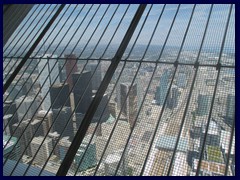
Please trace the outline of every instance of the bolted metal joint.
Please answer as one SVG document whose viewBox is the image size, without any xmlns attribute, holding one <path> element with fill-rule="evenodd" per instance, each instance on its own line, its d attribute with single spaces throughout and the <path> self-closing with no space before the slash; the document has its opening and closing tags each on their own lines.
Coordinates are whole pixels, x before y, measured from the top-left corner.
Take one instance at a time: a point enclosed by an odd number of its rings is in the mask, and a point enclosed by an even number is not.
<svg viewBox="0 0 240 180">
<path fill-rule="evenodd" d="M 216 70 L 221 70 L 219 69 L 223 66 L 222 65 L 219 61 L 216 66 Z"/>
<path fill-rule="evenodd" d="M 199 62 L 197 60 L 194 65 L 194 67 L 196 70 L 199 66 Z"/>
</svg>

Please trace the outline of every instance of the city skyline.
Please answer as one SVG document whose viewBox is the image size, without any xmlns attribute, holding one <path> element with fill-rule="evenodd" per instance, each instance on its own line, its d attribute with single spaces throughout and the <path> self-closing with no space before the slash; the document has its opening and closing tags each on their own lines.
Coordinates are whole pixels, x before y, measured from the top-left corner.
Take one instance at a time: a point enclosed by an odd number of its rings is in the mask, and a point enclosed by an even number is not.
<svg viewBox="0 0 240 180">
<path fill-rule="evenodd" d="M 121 17 L 127 8 L 127 5 L 120 5 L 111 22 L 110 19 L 118 5 L 112 5 L 109 9 L 107 4 L 101 6 L 96 15 L 94 12 L 98 9 L 98 5 L 94 5 L 87 17 L 88 20 L 84 21 L 82 26 L 86 26 L 88 21 L 94 16 L 94 17 L 83 37 L 79 43 L 76 38 L 71 39 L 71 35 L 81 33 L 79 28 L 76 32 L 79 25 L 78 21 L 84 20 L 81 18 L 75 20 L 79 12 L 82 16 L 86 15 L 91 6 L 89 3 L 82 10 L 83 5 L 72 5 L 68 7 L 68 9 L 54 30 L 51 34 L 56 34 L 56 36 L 49 36 L 52 29 L 46 35 L 42 42 L 37 49 L 44 44 L 41 50 L 48 49 L 55 46 L 63 46 L 69 43 L 74 46 L 78 43 L 80 48 L 84 46 L 87 41 L 94 29 L 96 25 L 100 20 L 106 10 L 106 14 L 100 24 L 91 40 L 89 45 L 95 45 L 99 38 L 97 34 L 102 33 L 103 28 L 98 28 L 108 25 L 107 33 L 102 38 L 99 44 L 107 44 L 109 39 L 107 35 L 108 33 L 113 34 L 115 25 L 119 23 Z M 195 9 L 189 31 L 187 35 L 187 40 L 184 45 L 185 48 L 198 48 L 202 38 L 204 29 L 203 28 L 206 24 L 206 22 L 211 5 L 198 4 Z M 224 26 L 227 20 L 227 15 L 230 5 L 217 4 L 213 6 L 212 13 L 210 19 L 210 24 L 207 31 L 207 39 L 203 48 L 209 49 L 220 47 L 220 38 L 213 41 L 210 38 L 217 35 L 220 37 L 224 33 L 223 29 L 217 29 L 218 26 Z M 168 40 L 166 46 L 175 46 L 181 43 L 183 35 L 190 17 L 193 6 L 194 5 L 188 4 L 181 5 L 174 24 L 171 35 Z M 166 5 L 165 10 L 150 45 L 163 45 L 163 40 L 169 30 L 170 24 L 173 20 L 174 13 L 177 11 L 177 5 L 173 4 Z M 147 45 L 150 39 L 149 33 L 153 32 L 153 29 L 157 22 L 159 14 L 159 10 L 162 11 L 163 5 L 155 4 L 152 8 L 145 25 L 141 33 L 141 38 L 138 39 L 138 44 Z M 32 27 L 41 27 L 46 19 L 53 15 L 52 10 L 57 8 L 54 6 L 46 6 L 42 5 L 36 9 L 34 13 L 39 13 L 38 19 L 34 20 Z M 120 29 L 129 25 L 130 21 L 139 5 L 135 4 L 129 8 Z M 234 41 L 235 35 L 234 27 L 231 27 L 226 36 Z M 114 37 L 113 41 L 110 43 L 113 45 L 118 43 L 123 37 L 120 31 L 119 35 Z M 227 41 L 225 45 L 226 49 L 230 49 L 235 50 L 235 48 L 231 41 Z M 20 25 L 15 33 L 21 30 L 21 32 L 26 31 L 24 35 L 31 31 L 31 29 L 22 29 Z M 63 25 L 70 28 L 66 37 L 65 34 L 67 32 L 60 27 Z M 234 7 L 230 20 L 231 23 L 234 23 Z M 147 12 L 147 10 L 140 21 L 140 25 L 142 23 Z M 14 41 L 18 41 L 18 39 L 8 39 L 15 45 Z M 28 39 L 34 38 L 34 33 L 29 33 L 31 34 Z M 43 16 L 44 13 L 50 13 L 49 16 Z M 39 20 L 41 20 L 39 24 L 34 24 Z M 220 14 L 226 18 L 220 18 Z M 61 38 L 56 37 L 64 37 L 64 39 L 60 41 Z M 138 34 L 134 33 L 133 38 Z M 25 42 L 26 45 L 31 42 Z M 25 24 L 24 20 L 21 24 Z M 22 44 L 21 40 L 18 44 Z M 7 43 L 4 47 L 8 47 Z M 12 53 L 15 51 L 12 48 Z M 129 42 L 132 44 L 133 40 Z M 67 23 L 61 23 L 61 21 Z"/>
</svg>

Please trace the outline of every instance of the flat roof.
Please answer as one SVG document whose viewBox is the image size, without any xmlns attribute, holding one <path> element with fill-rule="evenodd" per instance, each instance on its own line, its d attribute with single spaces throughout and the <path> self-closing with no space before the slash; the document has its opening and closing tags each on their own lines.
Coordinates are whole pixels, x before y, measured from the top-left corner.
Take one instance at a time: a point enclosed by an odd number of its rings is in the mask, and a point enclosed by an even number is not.
<svg viewBox="0 0 240 180">
<path fill-rule="evenodd" d="M 141 139 L 141 141 L 148 142 L 153 132 L 154 131 L 145 131 Z"/>
<path fill-rule="evenodd" d="M 221 150 L 220 149 L 218 146 L 207 146 L 207 159 L 210 161 L 216 162 L 223 163 L 224 161 Z"/>
<path fill-rule="evenodd" d="M 174 165 L 173 169 L 172 176 L 186 176 L 187 174 L 188 169 L 187 160 L 187 155 L 185 153 L 177 152 L 175 158 Z"/>
<path fill-rule="evenodd" d="M 111 154 L 109 155 L 108 155 L 105 161 L 105 163 L 110 164 L 115 162 L 119 162 L 121 157 L 119 156 L 121 155 L 115 154 Z"/>
<path fill-rule="evenodd" d="M 176 136 L 162 135 L 164 136 L 160 136 L 159 139 L 158 139 L 155 147 L 158 149 L 174 150 L 177 139 L 177 136 Z M 187 138 L 184 138 L 180 137 L 177 149 L 177 151 L 187 152 L 188 148 L 188 142 Z"/>
<path fill-rule="evenodd" d="M 202 160 L 201 163 L 201 171 L 206 171 L 215 173 L 220 174 L 222 174 L 222 176 L 225 172 L 225 166 L 226 168 L 225 164 L 213 162 Z M 197 170 L 197 166 L 198 166 L 199 159 L 194 159 L 193 164 L 194 162 L 193 166 L 194 164 L 194 170 Z"/>
</svg>

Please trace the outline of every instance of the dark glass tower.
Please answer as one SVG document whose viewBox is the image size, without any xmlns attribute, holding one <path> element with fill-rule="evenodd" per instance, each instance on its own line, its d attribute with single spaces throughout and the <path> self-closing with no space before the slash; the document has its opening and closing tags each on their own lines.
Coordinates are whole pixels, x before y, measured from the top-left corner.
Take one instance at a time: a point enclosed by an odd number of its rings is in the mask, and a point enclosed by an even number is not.
<svg viewBox="0 0 240 180">
<path fill-rule="evenodd" d="M 168 88 L 168 85 L 171 74 L 171 71 L 167 70 L 164 70 L 164 71 L 160 79 L 160 83 L 158 87 L 157 85 L 156 93 L 155 96 L 156 102 L 158 105 L 162 105 L 164 104 L 164 100 L 165 100 Z"/>
<path fill-rule="evenodd" d="M 63 108 L 53 109 L 53 113 L 54 129 L 58 134 L 62 134 L 62 138 L 63 137 L 69 136 L 69 140 L 72 141 L 74 136 L 73 123 L 72 117 L 71 116 L 71 112 L 72 112 L 70 107 L 64 106 Z M 65 127 L 67 125 L 66 129 Z M 64 132 L 63 131 L 64 129 Z"/>
<path fill-rule="evenodd" d="M 92 89 L 94 90 L 98 90 L 98 89 L 100 86 L 102 78 L 101 73 L 101 64 L 100 62 L 98 66 L 98 63 L 88 63 L 86 66 L 86 70 L 89 71 L 91 71 L 92 76 L 93 74 L 92 81 Z"/>
<path fill-rule="evenodd" d="M 130 88 L 130 83 L 121 83 L 120 86 L 120 101 L 121 107 L 123 106 L 122 110 L 122 114 L 126 117 L 129 123 L 131 128 L 132 128 L 137 114 L 138 108 L 137 104 L 138 100 L 137 95 L 137 85 L 135 82 L 132 86 L 130 90 Z M 127 94 L 128 94 L 127 99 L 126 98 Z M 128 91 L 130 91 L 129 94 Z M 126 100 L 125 102 L 125 98 Z"/>
<path fill-rule="evenodd" d="M 81 73 L 83 74 L 77 73 L 72 74 L 73 84 L 75 85 L 73 90 L 74 96 L 74 102 L 76 110 L 75 112 L 85 114 L 91 102 L 92 98 L 92 87 L 91 82 L 89 83 L 91 77 L 91 72 L 89 71 L 85 71 Z M 80 102 L 81 96 L 83 96 L 81 101 L 78 106 L 78 104 L 79 100 Z M 86 88 L 87 88 L 85 94 L 83 94 Z M 89 84 L 89 87 L 88 85 Z"/>
<path fill-rule="evenodd" d="M 70 98 L 68 98 L 69 90 L 69 84 L 57 83 L 58 84 L 54 84 L 50 89 L 50 95 L 52 107 L 53 109 L 57 109 L 63 106 L 71 107 L 70 106 Z"/>
</svg>

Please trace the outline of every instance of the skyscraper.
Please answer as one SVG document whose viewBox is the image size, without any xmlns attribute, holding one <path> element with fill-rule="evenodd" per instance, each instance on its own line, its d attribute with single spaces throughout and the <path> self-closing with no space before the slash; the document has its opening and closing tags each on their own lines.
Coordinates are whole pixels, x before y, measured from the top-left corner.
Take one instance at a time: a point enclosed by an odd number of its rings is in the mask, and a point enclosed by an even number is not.
<svg viewBox="0 0 240 180">
<path fill-rule="evenodd" d="M 109 109 L 107 104 L 108 100 L 108 95 L 106 94 L 104 94 L 100 103 L 100 104 L 97 109 L 94 115 L 92 122 L 98 122 L 100 117 L 101 117 L 101 121 L 99 122 L 106 122 L 110 115 Z M 105 111 L 103 112 L 104 108 L 105 108 Z M 104 107 L 106 106 L 106 108 Z M 103 114 L 102 116 L 102 112 Z"/>
<path fill-rule="evenodd" d="M 121 83 L 120 86 L 120 102 L 122 109 L 122 113 L 127 119 L 129 123 L 131 128 L 132 128 L 138 111 L 138 107 L 137 102 L 138 102 L 137 95 L 137 84 L 135 83 L 132 85 L 131 90 L 130 87 L 131 83 Z M 130 90 L 130 91 L 127 98 L 127 94 L 129 90 Z M 125 100 L 126 98 L 126 102 Z M 124 103 L 125 101 L 125 105 Z"/>
<path fill-rule="evenodd" d="M 62 71 L 63 71 L 62 67 L 59 65 L 58 64 L 59 76 L 59 80 L 61 83 L 64 82 L 64 76 Z"/>
<path fill-rule="evenodd" d="M 3 151 L 3 157 L 6 158 L 11 159 L 17 161 L 19 159 L 20 153 L 20 149 L 19 145 L 16 145 L 17 139 L 16 137 L 11 136 L 3 135 L 3 146 L 6 146 Z M 9 140 L 9 138 L 11 138 L 10 141 Z M 8 144 L 5 143 L 7 143 L 8 141 Z M 21 160 L 20 161 L 21 163 Z"/>
<path fill-rule="evenodd" d="M 31 76 L 30 78 L 28 73 L 24 73 L 22 77 L 20 78 L 22 79 L 15 79 L 11 84 L 7 92 L 9 93 L 8 100 L 14 100 L 24 95 L 27 95 L 28 92 L 28 95 L 34 94 L 33 93 L 32 89 L 33 83 Z"/>
<path fill-rule="evenodd" d="M 29 119 L 21 122 L 20 124 L 18 123 L 13 124 L 13 128 L 19 127 L 15 130 L 14 137 L 20 138 L 18 144 L 20 145 L 21 153 L 22 154 L 26 148 L 25 154 L 29 156 L 31 156 L 31 148 L 28 144 L 33 136 L 35 137 L 43 135 L 43 128 L 41 124 L 41 121 L 36 119 L 32 121 Z M 21 138 L 20 139 L 21 134 L 23 134 Z M 38 127 L 38 131 L 37 129 Z"/>
<path fill-rule="evenodd" d="M 198 105 L 197 110 L 197 114 L 198 116 L 202 116 L 207 115 L 210 109 L 211 103 L 211 95 L 205 94 L 199 94 L 198 97 L 197 103 Z"/>
<path fill-rule="evenodd" d="M 168 85 L 171 74 L 171 71 L 169 70 L 164 70 L 164 71 L 160 79 L 160 83 L 159 86 L 157 86 L 156 94 L 155 95 L 156 103 L 159 105 L 163 105 L 164 103 L 164 101 L 166 97 L 168 89 Z"/>
<path fill-rule="evenodd" d="M 25 73 L 21 79 L 20 81 L 21 89 L 23 95 L 32 94 L 33 92 L 32 88 L 33 84 L 32 78 L 28 76 L 30 75 L 27 73 Z"/>
<path fill-rule="evenodd" d="M 75 156 L 75 161 L 78 166 L 81 161 L 81 164 L 79 168 L 79 171 L 83 171 L 88 169 L 96 165 L 97 162 L 96 157 L 96 144 L 94 140 L 93 139 L 90 143 L 91 134 L 89 135 L 87 135 L 83 140 L 83 141 L 80 146 Z M 81 159 L 84 158 L 83 160 Z M 87 147 L 88 145 L 88 149 Z M 84 152 L 86 151 L 86 153 Z M 85 156 L 84 154 L 85 153 Z"/>
<path fill-rule="evenodd" d="M 68 54 L 70 55 L 65 55 L 66 61 L 67 61 L 66 64 L 66 77 L 69 77 L 67 78 L 67 82 L 69 85 L 70 90 L 73 86 L 72 74 L 76 73 L 78 71 L 77 64 L 77 59 L 75 55 L 76 54 Z"/>
<path fill-rule="evenodd" d="M 144 93 L 143 82 L 141 78 L 139 77 L 136 78 L 137 86 L 137 97 L 138 101 L 137 99 L 138 103 L 138 109 L 139 109 L 143 100 Z"/>
<path fill-rule="evenodd" d="M 16 100 L 16 104 L 18 108 L 17 112 L 18 116 L 18 120 L 21 121 L 23 119 L 30 119 L 34 116 L 36 111 L 37 111 L 38 107 L 38 105 L 36 99 L 35 99 L 31 96 L 26 96 L 28 97 L 21 96 L 20 98 Z"/>
<path fill-rule="evenodd" d="M 235 114 L 235 95 L 233 94 L 228 94 L 227 98 L 226 111 L 226 119 L 229 124 L 232 124 L 232 120 L 233 121 L 235 117 L 234 118 Z"/>
<path fill-rule="evenodd" d="M 4 115 L 3 118 L 3 130 L 5 127 L 4 133 L 3 131 L 4 135 L 6 135 L 11 136 L 12 134 L 10 130 L 10 128 L 11 128 L 13 127 L 8 125 L 10 124 L 7 122 L 11 122 L 12 114 L 6 114 L 8 115 Z"/>
<path fill-rule="evenodd" d="M 6 114 L 14 114 L 16 111 L 16 103 L 12 101 L 5 101 L 3 105 L 3 113 Z"/>
<path fill-rule="evenodd" d="M 52 145 L 52 140 L 50 138 L 46 138 L 43 143 L 41 147 L 40 146 L 44 138 L 43 136 L 38 136 L 40 137 L 36 137 L 32 140 L 31 145 L 31 149 L 33 156 L 38 151 L 38 152 L 36 156 L 34 160 L 35 162 L 41 165 L 45 163 L 53 148 Z M 39 148 L 40 148 L 39 152 L 38 150 Z"/>
<path fill-rule="evenodd" d="M 180 91 L 179 91 L 177 86 L 173 85 L 171 90 L 170 91 L 167 101 L 167 106 L 169 109 L 173 109 L 177 107 L 178 103 L 178 99 L 180 94 Z"/>
<path fill-rule="evenodd" d="M 63 161 L 64 158 L 71 144 L 71 143 L 68 138 L 69 137 L 63 137 L 63 139 L 62 137 L 57 145 L 57 149 L 59 150 L 58 155 L 60 160 Z"/>
<path fill-rule="evenodd" d="M 54 128 L 53 128 L 58 134 L 62 134 L 62 137 L 64 137 L 68 136 L 70 140 L 71 141 L 72 141 L 74 136 L 73 125 L 73 121 L 71 116 L 71 112 L 72 112 L 70 107 L 64 106 L 63 108 L 53 109 L 53 114 Z M 66 128 L 64 127 L 66 126 Z M 65 131 L 64 129 L 65 128 Z"/>
<path fill-rule="evenodd" d="M 99 87 L 101 83 L 102 78 L 101 73 L 101 63 L 99 63 L 99 66 L 98 63 L 88 63 L 86 66 L 86 70 L 91 72 L 91 75 L 93 75 L 92 78 L 91 83 L 92 81 L 92 88 L 93 90 L 97 90 Z M 98 65 L 98 67 L 96 66 Z M 95 71 L 95 73 L 93 72 Z M 93 74 L 94 73 L 94 76 Z"/>
<path fill-rule="evenodd" d="M 52 138 L 52 146 L 54 147 L 56 143 L 58 143 L 60 135 L 60 133 L 59 135 L 56 131 L 52 133 L 48 133 L 47 137 L 48 136 L 51 140 Z M 60 157 L 59 152 L 59 147 L 57 144 L 56 146 L 53 151 L 55 152 L 53 152 L 56 156 Z"/>
<path fill-rule="evenodd" d="M 73 82 L 75 86 L 73 90 L 74 96 L 74 102 L 76 110 L 76 113 L 80 113 L 85 114 L 91 102 L 92 98 L 92 86 L 90 81 L 91 73 L 90 71 L 83 71 L 82 74 L 78 73 L 76 73 L 72 74 L 73 80 Z M 83 96 L 81 101 L 78 106 L 78 104 L 79 100 L 80 102 L 81 96 Z M 85 90 L 86 88 L 86 90 L 85 94 L 83 94 Z"/>
<path fill-rule="evenodd" d="M 39 74 L 42 70 L 42 72 L 39 77 L 40 85 L 42 86 L 41 93 L 42 98 L 46 98 L 43 101 L 42 106 L 43 110 L 47 110 L 49 109 L 51 104 L 49 92 L 49 87 L 54 83 L 58 83 L 60 82 L 59 77 L 59 71 L 58 67 L 57 56 L 55 55 L 46 54 L 42 57 L 45 59 L 40 59 L 39 61 L 38 68 Z M 49 59 L 50 58 L 52 59 Z M 46 94 L 46 97 L 45 96 Z"/>
<path fill-rule="evenodd" d="M 114 102 L 110 100 L 109 104 L 108 102 L 108 107 L 110 114 L 114 117 L 116 117 L 116 102 Z"/>
<path fill-rule="evenodd" d="M 15 114 L 16 110 L 16 103 L 12 101 L 5 101 L 3 105 L 3 114 L 6 115 L 11 115 L 4 118 L 8 118 L 4 120 L 6 121 L 5 122 L 6 124 L 8 123 L 11 136 L 14 130 L 13 126 L 12 125 L 18 122 L 18 116 L 16 112 Z"/>
<path fill-rule="evenodd" d="M 178 72 L 180 73 L 177 75 L 177 86 L 180 88 L 185 88 L 187 84 L 187 77 L 186 73 L 182 72 Z"/>
<path fill-rule="evenodd" d="M 22 86 L 21 81 L 19 84 L 18 81 L 17 79 L 15 80 L 11 83 L 7 92 L 9 93 L 8 96 L 7 100 L 11 100 L 13 101 L 18 98 L 22 96 L 23 95 L 22 90 Z"/>
<path fill-rule="evenodd" d="M 49 111 L 47 115 L 47 111 L 43 110 L 39 111 L 38 112 L 38 113 L 36 117 L 36 119 L 40 120 L 42 123 L 43 132 L 44 136 L 46 136 L 48 132 L 48 131 L 52 124 L 52 120 L 53 112 L 51 111 Z M 51 128 L 50 132 L 52 132 L 52 129 L 54 128 Z"/>
<path fill-rule="evenodd" d="M 68 98 L 69 90 L 69 86 L 70 85 L 61 83 L 57 83 L 55 84 L 51 87 L 50 88 L 50 92 L 51 104 L 53 109 L 57 109 L 63 106 L 71 107 L 70 106 L 70 98 Z"/>
</svg>

